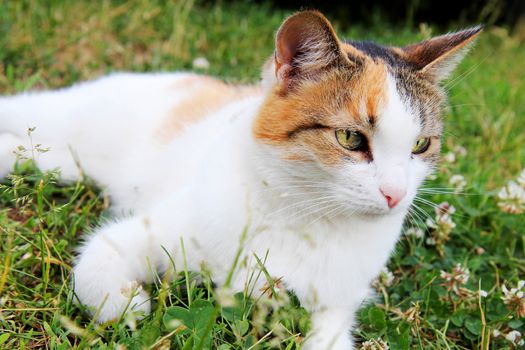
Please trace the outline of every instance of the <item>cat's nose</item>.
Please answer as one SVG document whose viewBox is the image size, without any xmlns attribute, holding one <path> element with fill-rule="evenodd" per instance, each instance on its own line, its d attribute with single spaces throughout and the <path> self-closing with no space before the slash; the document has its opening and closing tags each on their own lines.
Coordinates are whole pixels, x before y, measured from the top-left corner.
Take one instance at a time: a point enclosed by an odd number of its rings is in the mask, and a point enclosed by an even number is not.
<svg viewBox="0 0 525 350">
<path fill-rule="evenodd" d="M 398 187 L 390 185 L 382 185 L 380 188 L 381 193 L 382 193 L 386 200 L 389 208 L 393 208 L 405 197 L 406 193 L 406 188 L 402 187 Z"/>
</svg>

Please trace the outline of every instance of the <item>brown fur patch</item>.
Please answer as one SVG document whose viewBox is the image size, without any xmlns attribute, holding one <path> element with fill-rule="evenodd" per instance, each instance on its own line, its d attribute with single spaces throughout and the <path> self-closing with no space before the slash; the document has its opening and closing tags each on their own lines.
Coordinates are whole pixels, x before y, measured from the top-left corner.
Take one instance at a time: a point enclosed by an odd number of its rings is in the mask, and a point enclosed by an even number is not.
<svg viewBox="0 0 525 350">
<path fill-rule="evenodd" d="M 415 44 L 407 46 L 395 52 L 401 53 L 403 58 L 407 61 L 413 64 L 423 73 L 427 73 L 432 76 L 437 74 L 438 80 L 445 77 L 439 77 L 440 69 L 444 66 L 451 64 L 455 65 L 455 57 L 461 57 L 461 53 L 478 37 L 482 30 L 482 26 L 473 28 L 454 33 L 443 35 Z"/>
<path fill-rule="evenodd" d="M 163 140 L 169 140 L 181 132 L 185 126 L 199 121 L 227 104 L 246 97 L 255 95 L 261 92 L 260 86 L 237 86 L 227 84 L 217 79 L 205 76 L 192 75 L 181 79 L 169 87 L 179 94 L 181 89 L 187 96 L 172 107 L 165 119 L 161 124 L 157 132 L 158 136 Z"/>
</svg>

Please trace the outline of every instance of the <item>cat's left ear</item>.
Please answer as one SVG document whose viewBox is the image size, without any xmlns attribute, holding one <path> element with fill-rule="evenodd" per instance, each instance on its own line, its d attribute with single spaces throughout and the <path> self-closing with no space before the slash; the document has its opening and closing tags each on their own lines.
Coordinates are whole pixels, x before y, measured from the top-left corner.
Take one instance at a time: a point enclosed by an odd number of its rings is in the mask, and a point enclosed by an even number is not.
<svg viewBox="0 0 525 350">
<path fill-rule="evenodd" d="M 407 46 L 401 49 L 404 59 L 415 65 L 419 71 L 426 75 L 434 81 L 439 82 L 449 77 L 451 73 L 467 52 L 470 46 L 483 30 L 482 25 L 469 29 L 436 37 L 419 43 Z"/>
<path fill-rule="evenodd" d="M 342 53 L 339 40 L 329 21 L 319 11 L 301 11 L 287 18 L 281 26 L 276 35 L 274 63 L 275 73 L 278 82 L 286 89 L 291 88 L 303 79 L 313 78 L 331 67 L 338 65 L 350 64 L 348 58 Z"/>
</svg>

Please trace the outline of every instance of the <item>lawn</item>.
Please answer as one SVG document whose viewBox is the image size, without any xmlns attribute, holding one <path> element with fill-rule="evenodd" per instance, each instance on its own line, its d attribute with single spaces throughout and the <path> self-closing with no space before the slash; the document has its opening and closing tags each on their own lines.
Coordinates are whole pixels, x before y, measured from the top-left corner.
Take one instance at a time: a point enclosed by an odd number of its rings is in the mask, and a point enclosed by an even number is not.
<svg viewBox="0 0 525 350">
<path fill-rule="evenodd" d="M 488 27 L 476 46 L 445 85 L 451 98 L 445 114 L 446 126 L 442 163 L 435 175 L 424 186 L 407 221 L 406 230 L 385 271 L 374 284 L 378 296 L 362 307 L 354 334 L 361 349 L 408 349 L 522 349 L 525 327 L 525 253 L 525 57 L 524 32 L 511 36 L 505 28 Z M 275 290 L 271 293 L 248 291 L 233 296 L 214 287 L 204 271 L 184 272 L 172 284 L 160 278 L 150 288 L 154 302 L 154 312 L 144 320 L 125 319 L 102 325 L 94 324 L 81 307 L 75 304 L 71 284 L 71 271 L 75 250 L 88 230 L 107 218 L 108 198 L 89 181 L 64 186 L 57 183 L 58 172 L 42 174 L 30 163 L 33 152 L 46 152 L 45 145 L 36 145 L 34 150 L 18 149 L 21 159 L 13 174 L 0 184 L 0 349 L 88 349 L 244 349 L 298 349 L 309 324 L 308 314 L 300 307 L 292 294 Z M 63 0 L 50 2 L 10 1 L 0 2 L 0 93 L 10 94 L 29 89 L 57 88 L 115 71 L 158 71 L 191 70 L 219 76 L 230 82 L 255 82 L 265 59 L 272 53 L 274 31 L 287 14 L 256 3 L 205 5 L 191 1 L 88 2 Z M 423 24 L 415 28 L 398 28 L 379 23 L 366 28 L 335 21 L 337 30 L 344 38 L 376 40 L 386 44 L 401 45 L 439 33 L 436 29 Z"/>
</svg>

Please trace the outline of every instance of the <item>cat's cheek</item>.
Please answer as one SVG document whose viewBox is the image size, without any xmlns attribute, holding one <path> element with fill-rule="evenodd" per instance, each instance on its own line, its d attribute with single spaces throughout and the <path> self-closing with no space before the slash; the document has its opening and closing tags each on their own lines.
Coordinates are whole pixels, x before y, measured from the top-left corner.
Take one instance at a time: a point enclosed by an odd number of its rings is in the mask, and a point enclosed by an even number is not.
<svg viewBox="0 0 525 350">
<path fill-rule="evenodd" d="M 408 184 L 406 200 L 405 206 L 408 207 L 412 202 L 416 196 L 419 189 L 423 184 L 424 180 L 433 172 L 432 167 L 426 162 L 419 159 L 412 159 L 410 164 Z"/>
</svg>

